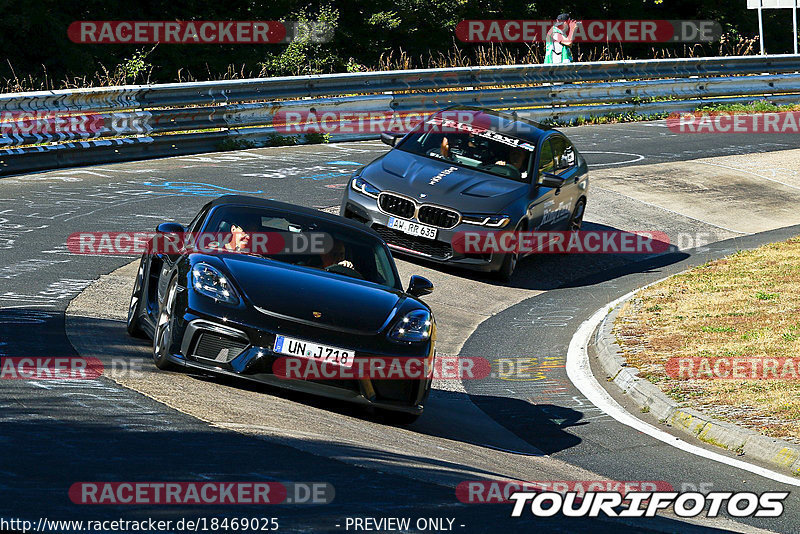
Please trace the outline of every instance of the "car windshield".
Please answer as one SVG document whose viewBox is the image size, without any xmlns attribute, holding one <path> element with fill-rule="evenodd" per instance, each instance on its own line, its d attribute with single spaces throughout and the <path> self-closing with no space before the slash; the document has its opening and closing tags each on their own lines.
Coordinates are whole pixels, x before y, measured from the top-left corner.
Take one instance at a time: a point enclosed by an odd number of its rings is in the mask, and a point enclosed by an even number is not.
<svg viewBox="0 0 800 534">
<path fill-rule="evenodd" d="M 529 182 L 529 168 L 535 149 L 534 145 L 518 138 L 482 127 L 435 116 L 422 123 L 404 139 L 397 149 L 489 173 L 516 181 Z"/>
<path fill-rule="evenodd" d="M 234 206 L 222 206 L 213 211 L 204 229 L 204 234 L 213 236 L 212 246 L 223 250 L 252 254 L 290 264 L 319 269 L 340 275 L 364 280 L 395 289 L 402 289 L 391 256 L 383 242 L 367 233 L 322 219 L 296 213 L 266 208 Z M 259 236 L 263 239 L 259 247 Z M 277 241 L 279 250 L 275 250 Z"/>
</svg>

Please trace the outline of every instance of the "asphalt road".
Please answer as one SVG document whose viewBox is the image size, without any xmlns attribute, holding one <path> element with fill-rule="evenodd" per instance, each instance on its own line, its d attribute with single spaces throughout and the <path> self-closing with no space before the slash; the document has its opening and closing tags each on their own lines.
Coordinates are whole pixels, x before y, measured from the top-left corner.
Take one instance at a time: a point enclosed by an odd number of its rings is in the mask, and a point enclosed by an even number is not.
<svg viewBox="0 0 800 534">
<path fill-rule="evenodd" d="M 686 184 L 660 205 L 630 178 L 640 168 L 659 179 L 658 165 L 682 164 L 681 170 L 691 177 L 693 159 L 799 148 L 798 138 L 787 136 L 675 135 L 660 122 L 573 128 L 568 133 L 588 159 L 596 183 L 587 212 L 587 228 L 655 229 L 667 232 L 676 243 L 701 233 L 713 245 L 697 257 L 688 250 L 649 260 L 634 256 L 552 256 L 523 262 L 511 286 L 500 286 L 474 275 L 401 261 L 402 273 L 422 272 L 439 286 L 433 302 L 450 353 L 493 359 L 522 360 L 543 372 L 539 380 L 490 379 L 459 384 L 438 384 L 423 418 L 407 429 L 390 428 L 348 407 L 223 380 L 147 372 L 125 386 L 106 377 L 89 382 L 2 381 L 0 444 L 0 517 L 83 519 L 126 517 L 252 516 L 279 517 L 283 531 L 342 531 L 346 517 L 452 517 L 457 532 L 497 532 L 532 524 L 533 518 L 509 519 L 510 505 L 460 504 L 452 488 L 460 481 L 511 477 L 523 480 L 659 480 L 674 485 L 709 483 L 718 491 L 781 489 L 777 483 L 677 451 L 620 425 L 589 404 L 569 382 L 562 368 L 566 347 L 577 325 L 601 306 L 637 286 L 752 241 L 779 236 L 746 236 L 769 225 L 768 216 L 752 231 L 747 226 L 745 201 L 727 210 L 702 209 L 719 203 L 719 189 L 690 190 Z M 146 361 L 148 346 L 125 338 L 113 316 L 72 319 L 72 344 L 65 331 L 65 308 L 98 277 L 130 262 L 135 258 L 70 255 L 65 238 L 77 231 L 149 230 L 164 220 L 188 221 L 206 200 L 231 191 L 324 208 L 337 205 L 349 174 L 387 149 L 376 142 L 250 150 L 54 171 L 0 179 L 0 356 L 69 356 L 81 352 Z M 323 481 L 336 487 L 336 500 L 326 505 L 282 505 L 269 508 L 82 507 L 71 504 L 66 491 L 73 482 L 99 480 L 209 480 Z M 776 214 L 773 228 L 800 223 L 790 215 L 799 184 L 790 172 L 780 184 L 755 175 L 724 190 L 726 197 L 740 199 L 756 190 L 780 189 L 769 204 Z M 697 530 L 763 528 L 784 532 L 800 530 L 800 505 L 792 495 L 781 520 L 705 521 Z M 621 528 L 618 520 L 535 519 L 535 525 L 555 531 L 609 531 Z M 687 523 L 667 518 L 637 522 L 636 531 L 687 531 Z M 125 307 L 116 290 L 95 299 L 98 310 Z M 458 325 L 449 335 L 442 314 Z"/>
</svg>

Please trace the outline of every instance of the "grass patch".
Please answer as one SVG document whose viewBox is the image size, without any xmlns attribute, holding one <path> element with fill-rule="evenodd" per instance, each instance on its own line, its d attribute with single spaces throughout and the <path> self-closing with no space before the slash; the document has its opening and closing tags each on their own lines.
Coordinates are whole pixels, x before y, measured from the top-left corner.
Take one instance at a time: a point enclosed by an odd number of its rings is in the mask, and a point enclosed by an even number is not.
<svg viewBox="0 0 800 534">
<path fill-rule="evenodd" d="M 629 364 L 641 370 L 641 376 L 655 384 L 683 406 L 756 430 L 766 435 L 800 443 L 800 380 L 718 380 L 678 379 L 666 374 L 665 365 L 673 357 L 796 358 L 800 355 L 800 237 L 748 251 L 740 251 L 726 258 L 710 262 L 643 290 L 623 306 L 614 326 L 614 332 Z"/>
<path fill-rule="evenodd" d="M 700 106 L 696 111 L 709 112 L 723 112 L 746 113 L 781 112 L 796 111 L 800 110 L 800 104 L 775 104 L 766 100 L 759 100 L 747 103 L 717 103 Z"/>
<path fill-rule="evenodd" d="M 711 333 L 735 332 L 736 331 L 735 327 L 731 326 L 703 326 L 700 331 Z"/>
<path fill-rule="evenodd" d="M 590 117 L 579 117 L 569 120 L 546 119 L 539 122 L 545 125 L 558 127 L 567 126 L 578 126 L 590 124 L 607 124 L 657 120 L 667 118 L 671 113 L 656 113 L 646 114 L 635 112 L 612 113 Z M 693 111 L 710 113 L 715 112 L 748 113 L 781 112 L 796 111 L 800 110 L 800 104 L 776 104 L 764 99 L 743 103 L 720 103 L 706 104 L 698 107 Z M 636 97 L 631 98 L 629 103 L 642 104 L 649 102 L 677 100 L 673 95 L 669 97 L 644 99 Z"/>
<path fill-rule="evenodd" d="M 760 300 L 773 300 L 777 299 L 779 295 L 776 293 L 757 292 L 759 293 L 756 293 L 756 298 Z"/>
</svg>

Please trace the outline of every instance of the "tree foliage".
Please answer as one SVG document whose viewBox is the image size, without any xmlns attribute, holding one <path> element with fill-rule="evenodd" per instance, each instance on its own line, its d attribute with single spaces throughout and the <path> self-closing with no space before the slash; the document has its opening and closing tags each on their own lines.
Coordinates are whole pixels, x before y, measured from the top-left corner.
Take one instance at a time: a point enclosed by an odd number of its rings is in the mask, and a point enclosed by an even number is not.
<svg viewBox="0 0 800 534">
<path fill-rule="evenodd" d="M 598 19 L 709 19 L 720 21 L 731 39 L 758 34 L 755 13 L 747 10 L 745 0 L 565 0 L 557 4 L 530 0 L 283 0 L 142 0 L 131 2 L 39 0 L 32 2 L 1 1 L 0 36 L 4 56 L 0 62 L 0 81 L 17 78 L 52 87 L 71 79 L 76 86 L 105 76 L 106 82 L 165 82 L 188 79 L 206 79 L 355 71 L 373 68 L 389 53 L 402 54 L 415 66 L 425 66 L 425 58 L 447 53 L 455 46 L 464 58 L 476 57 L 477 45 L 456 42 L 454 29 L 461 19 L 551 19 L 561 11 L 569 11 L 575 18 Z M 86 20 L 278 20 L 323 23 L 334 29 L 332 41 L 321 43 L 305 35 L 288 44 L 248 45 L 163 44 L 156 46 L 71 43 L 66 34 L 70 22 Z M 770 53 L 791 52 L 791 10 L 772 10 L 765 13 L 766 39 Z M 650 45 L 626 45 L 621 51 L 628 57 L 654 57 L 659 49 Z M 526 45 L 508 44 L 505 57 L 523 57 Z M 715 54 L 713 47 L 704 53 Z M 676 55 L 682 51 L 673 46 Z"/>
</svg>

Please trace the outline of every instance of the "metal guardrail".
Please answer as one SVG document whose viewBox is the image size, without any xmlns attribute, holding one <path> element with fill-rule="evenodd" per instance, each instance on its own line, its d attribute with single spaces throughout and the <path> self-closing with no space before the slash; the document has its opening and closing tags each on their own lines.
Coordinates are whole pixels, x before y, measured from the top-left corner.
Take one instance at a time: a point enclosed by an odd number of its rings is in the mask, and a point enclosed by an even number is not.
<svg viewBox="0 0 800 534">
<path fill-rule="evenodd" d="M 780 103 L 800 101 L 800 55 L 780 55 L 576 63 L 564 65 L 522 65 L 395 71 L 98 88 L 6 94 L 0 95 L 0 153 L 0 175 L 65 166 L 205 152 L 238 147 L 267 145 L 280 133 L 273 124 L 276 114 L 289 110 L 397 112 L 401 113 L 433 111 L 456 103 L 514 110 L 536 120 L 565 120 L 616 113 L 661 113 L 693 110 L 700 104 L 722 101 L 733 102 L 764 98 Z M 92 128 L 48 127 L 26 128 L 36 116 L 57 117 L 62 121 L 89 120 Z M 372 134 L 347 136 L 347 138 L 376 138 Z"/>
</svg>

